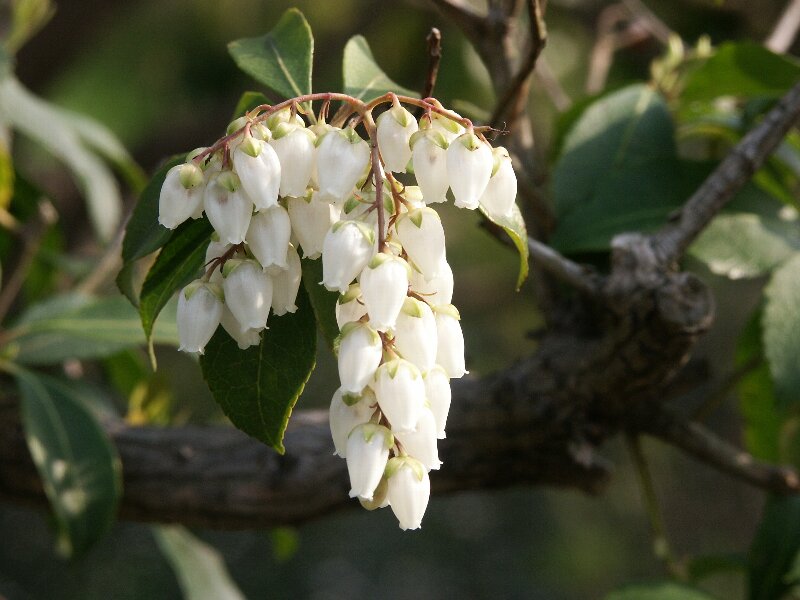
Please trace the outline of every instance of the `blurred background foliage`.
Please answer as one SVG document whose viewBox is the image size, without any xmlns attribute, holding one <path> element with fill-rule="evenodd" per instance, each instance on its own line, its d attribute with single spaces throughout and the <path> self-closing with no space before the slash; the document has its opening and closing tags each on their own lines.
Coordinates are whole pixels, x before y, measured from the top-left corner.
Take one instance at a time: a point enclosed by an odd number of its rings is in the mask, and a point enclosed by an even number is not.
<svg viewBox="0 0 800 600">
<path fill-rule="evenodd" d="M 493 97 L 485 68 L 457 30 L 422 1 L 339 0 L 335 2 L 240 0 L 105 1 L 63 0 L 47 27 L 17 53 L 16 76 L 33 92 L 59 105 L 94 117 L 113 130 L 148 174 L 167 157 L 210 142 L 223 132 L 241 92 L 258 87 L 235 67 L 225 47 L 230 40 L 263 34 L 289 5 L 301 8 L 315 33 L 314 90 L 338 90 L 341 85 L 341 52 L 347 38 L 359 32 L 367 38 L 378 63 L 398 84 L 420 90 L 425 74 L 425 36 L 433 25 L 442 30 L 444 53 L 435 95 L 444 103 L 478 115 L 491 108 Z M 220 552 L 233 578 L 247 598 L 536 598 L 549 599 L 598 598 L 622 582 L 661 578 L 663 569 L 652 556 L 647 522 L 632 469 L 622 446 L 607 447 L 619 467 L 608 491 L 597 499 L 555 490 L 521 489 L 433 498 L 421 532 L 401 533 L 390 515 L 352 511 L 297 528 L 258 532 L 195 532 Z M 68 562 L 56 556 L 44 514 L 0 505 L 0 594 L 12 598 L 179 598 L 179 581 L 158 548 L 167 542 L 146 526 L 121 522 L 85 556 Z M 445 206 L 443 212 L 456 284 L 454 302 L 462 312 L 470 370 L 479 375 L 528 354 L 536 345 L 530 333 L 541 325 L 530 289 L 514 293 L 517 257 L 479 230 L 477 218 Z M 762 495 L 660 447 L 646 444 L 676 554 L 742 553 L 752 540 L 761 511 Z M 145 369 L 145 355 L 128 351 L 104 362 L 103 369 L 130 421 L 155 423 L 214 422 L 222 420 L 192 359 L 159 347 L 160 370 L 156 378 L 130 378 L 131 369 Z M 763 40 L 784 6 L 783 0 L 651 0 L 647 6 L 691 45 L 703 34 L 716 44 L 733 39 Z M 543 56 L 568 97 L 582 99 L 599 15 L 610 3 L 591 0 L 549 0 L 547 14 L 549 37 Z M 18 170 L 44 187 L 59 210 L 62 233 L 53 233 L 52 248 L 67 248 L 82 259 L 72 266 L 79 271 L 100 252 L 91 242 L 91 230 L 79 192 L 65 171 L 23 138 L 16 149 Z M 738 334 L 759 300 L 763 279 L 735 283 L 716 276 L 699 263 L 692 265 L 714 287 L 720 303 L 716 328 L 702 341 L 700 354 L 710 359 L 714 373 L 726 373 Z M 616 54 L 608 76 L 608 90 L 650 78 L 650 63 L 665 51 L 662 44 L 646 36 Z M 548 161 L 557 133 L 558 109 L 537 82 L 531 100 L 539 161 Z M 298 407 L 325 407 L 336 385 L 335 366 L 323 343 L 317 368 Z M 706 579 L 704 587 L 721 598 L 743 598 L 743 574 L 734 570 Z M 63 285 L 69 271 L 52 264 L 48 276 L 30 282 L 32 298 Z M 734 407 L 717 411 L 711 422 L 729 440 L 742 435 Z M 126 207 L 134 203 L 134 194 L 126 194 Z"/>
</svg>

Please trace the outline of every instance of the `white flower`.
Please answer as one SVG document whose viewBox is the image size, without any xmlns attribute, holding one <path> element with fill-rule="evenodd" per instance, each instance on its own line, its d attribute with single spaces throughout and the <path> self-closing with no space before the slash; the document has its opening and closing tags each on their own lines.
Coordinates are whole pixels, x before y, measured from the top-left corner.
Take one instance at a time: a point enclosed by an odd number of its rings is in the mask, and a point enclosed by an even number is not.
<svg viewBox="0 0 800 600">
<path fill-rule="evenodd" d="M 449 118 L 434 112 L 431 115 L 431 129 L 443 135 L 448 144 L 452 142 L 464 133 L 465 129 L 461 124 Z"/>
<path fill-rule="evenodd" d="M 223 256 L 233 246 L 229 243 L 213 239 L 213 236 L 207 247 L 205 257 L 205 264 L 207 265 L 214 259 Z"/>
<path fill-rule="evenodd" d="M 327 289 L 344 293 L 348 288 L 350 284 L 368 263 L 373 253 L 374 233 L 361 223 L 350 221 L 340 221 L 331 227 L 323 242 L 323 284 Z"/>
<path fill-rule="evenodd" d="M 243 350 L 255 345 L 260 344 L 261 339 L 260 334 L 260 330 L 255 329 L 243 328 L 239 322 L 233 315 L 229 308 L 225 305 L 222 312 L 220 323 L 225 330 L 237 344 L 239 348 Z"/>
<path fill-rule="evenodd" d="M 409 361 L 399 358 L 383 363 L 376 371 L 373 387 L 379 406 L 391 425 L 392 431 L 396 433 L 414 430 L 416 426 L 423 408 L 425 399 L 424 383 L 418 368 Z"/>
<path fill-rule="evenodd" d="M 436 276 L 427 281 L 422 274 L 416 271 L 413 272 L 410 280 L 411 289 L 424 297 L 427 302 L 431 305 L 449 304 L 452 302 L 454 283 L 452 270 L 445 259 L 440 263 Z"/>
<path fill-rule="evenodd" d="M 346 323 L 358 321 L 366 314 L 367 310 L 362 300 L 360 300 L 361 294 L 360 286 L 354 282 L 345 293 L 339 296 L 335 309 L 336 318 L 340 331 Z"/>
<path fill-rule="evenodd" d="M 160 192 L 159 201 L 159 223 L 169 229 L 173 229 L 194 215 L 198 209 L 202 210 L 203 193 L 206 187 L 201 169 L 196 165 L 190 162 L 172 167 L 167 173 Z"/>
<path fill-rule="evenodd" d="M 369 388 L 365 388 L 363 395 L 345 395 L 340 388 L 333 395 L 329 411 L 329 421 L 336 454 L 343 458 L 346 458 L 347 441 L 350 433 L 358 425 L 368 422 L 373 414 L 376 401 L 373 393 Z"/>
<path fill-rule="evenodd" d="M 286 202 L 293 231 L 298 238 L 299 244 L 303 251 L 304 257 L 311 259 L 316 259 L 321 255 L 325 238 L 332 225 L 339 220 L 341 210 L 337 205 L 329 203 L 319 198 L 319 194 L 315 191 L 310 197 L 289 197 Z"/>
<path fill-rule="evenodd" d="M 388 481 L 388 500 L 402 530 L 416 529 L 420 528 L 422 519 L 428 504 L 430 493 L 430 481 L 427 473 L 418 460 L 407 457 L 396 457 L 389 460 L 386 469 L 386 474 Z"/>
<path fill-rule="evenodd" d="M 220 241 L 235 244 L 243 242 L 246 236 L 252 214 L 253 204 L 241 187 L 239 179 L 232 171 L 224 171 L 210 176 L 204 194 L 204 208 L 209 221 L 214 229 L 219 235 Z"/>
<path fill-rule="evenodd" d="M 355 427 L 348 437 L 346 449 L 346 459 L 351 485 L 350 497 L 357 497 L 370 500 L 383 475 L 388 459 L 389 449 L 394 443 L 392 433 L 385 427 L 375 424 L 367 423 Z"/>
<path fill-rule="evenodd" d="M 352 127 L 344 130 L 332 129 L 326 133 L 319 144 L 316 155 L 317 176 L 320 193 L 338 200 L 343 200 L 350 194 L 357 182 L 364 173 L 370 159 L 370 146 L 356 134 Z"/>
<path fill-rule="evenodd" d="M 407 454 L 416 458 L 424 465 L 427 470 L 438 470 L 442 464 L 438 456 L 436 423 L 432 411 L 427 407 L 422 407 L 415 430 L 407 432 L 397 432 L 396 437 Z"/>
<path fill-rule="evenodd" d="M 279 195 L 284 196 L 303 196 L 310 181 L 316 153 L 314 142 L 315 137 L 313 133 L 304 127 L 300 127 L 286 123 L 280 123 L 273 129 L 273 136 L 269 143 L 275 151 L 280 163 L 281 171 Z"/>
<path fill-rule="evenodd" d="M 180 345 L 178 350 L 202 354 L 205 346 L 211 338 L 220 322 L 223 310 L 222 291 L 218 285 L 197 280 L 184 287 L 179 294 L 177 313 L 177 322 Z"/>
<path fill-rule="evenodd" d="M 361 292 L 370 320 L 370 325 L 379 331 L 386 331 L 393 328 L 398 315 L 407 296 L 410 269 L 407 264 L 402 258 L 384 253 L 378 253 L 363 270 L 360 277 L 360 284 Z"/>
<path fill-rule="evenodd" d="M 510 216 L 517 194 L 517 181 L 509 155 L 505 148 L 499 147 L 494 149 L 494 171 L 480 200 L 480 204 L 490 215 L 503 216 Z"/>
<path fill-rule="evenodd" d="M 494 162 L 490 146 L 477 138 L 474 133 L 465 133 L 454 141 L 449 147 L 446 155 L 447 175 L 455 200 L 455 206 L 463 208 L 474 209 L 478 207 L 479 201 L 489 181 L 492 171 Z"/>
<path fill-rule="evenodd" d="M 382 357 L 382 340 L 375 330 L 362 323 L 351 323 L 344 326 L 338 339 L 338 369 L 341 388 L 344 393 L 355 394 L 360 394 L 373 377 Z"/>
<path fill-rule="evenodd" d="M 412 140 L 412 162 L 416 179 L 424 200 L 426 204 L 446 202 L 446 193 L 449 188 L 449 183 L 446 165 L 446 154 L 447 142 L 441 133 L 429 129 L 416 134 Z"/>
<path fill-rule="evenodd" d="M 437 331 L 435 318 L 431 309 L 428 304 L 414 298 L 407 297 L 397 318 L 394 330 L 394 341 L 395 347 L 401 356 L 414 364 L 424 373 L 434 367 L 437 351 Z"/>
<path fill-rule="evenodd" d="M 275 150 L 268 144 L 262 140 L 258 140 L 252 137 L 247 137 L 233 150 L 232 157 L 234 168 L 240 179 L 244 189 L 254 204 L 257 211 L 265 210 L 277 205 L 278 195 L 281 178 L 281 166 Z"/>
<path fill-rule="evenodd" d="M 266 327 L 272 300 L 273 286 L 271 278 L 265 273 L 256 261 L 249 259 L 232 259 L 227 261 L 223 269 L 224 280 L 223 285 L 227 305 L 243 329 L 262 329 Z"/>
<path fill-rule="evenodd" d="M 397 237 L 410 258 L 426 280 L 431 280 L 439 274 L 441 264 L 445 259 L 445 241 L 443 229 L 439 215 L 431 208 L 426 207 L 412 210 L 402 215 L 396 222 Z"/>
<path fill-rule="evenodd" d="M 435 313 L 438 341 L 436 362 L 444 369 L 450 378 L 459 378 L 466 374 L 464 355 L 464 338 L 459 322 L 460 317 L 456 308 L 452 305 L 440 305 L 435 308 Z"/>
<path fill-rule="evenodd" d="M 246 241 L 251 251 L 264 270 L 272 274 L 288 268 L 287 261 L 287 251 L 292 230 L 289 214 L 282 206 L 276 204 L 271 208 L 262 211 L 252 216 L 246 237 Z"/>
<path fill-rule="evenodd" d="M 302 274 L 301 260 L 297 252 L 294 247 L 289 245 L 287 255 L 287 269 L 279 272 L 277 275 L 272 276 L 273 286 L 272 306 L 273 312 L 276 316 L 281 316 L 287 313 L 293 313 L 298 309 L 295 303 L 301 282 Z"/>
<path fill-rule="evenodd" d="M 437 436 L 440 440 L 446 437 L 445 429 L 451 403 L 451 390 L 448 376 L 445 370 L 441 366 L 437 365 L 424 374 L 424 379 L 426 395 L 428 401 L 435 420 L 437 431 Z"/>
<path fill-rule="evenodd" d="M 377 138 L 379 150 L 387 170 L 394 172 L 405 172 L 407 164 L 411 158 L 411 150 L 409 144 L 410 138 L 418 130 L 418 125 L 409 111 L 398 104 L 383 112 L 377 119 Z"/>
</svg>

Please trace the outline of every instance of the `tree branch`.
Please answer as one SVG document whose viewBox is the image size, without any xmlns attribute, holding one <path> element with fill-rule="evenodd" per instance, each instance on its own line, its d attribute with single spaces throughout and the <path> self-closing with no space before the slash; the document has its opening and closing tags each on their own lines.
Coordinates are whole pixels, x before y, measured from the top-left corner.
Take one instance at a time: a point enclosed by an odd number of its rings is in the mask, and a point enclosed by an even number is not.
<svg viewBox="0 0 800 600">
<path fill-rule="evenodd" d="M 788 51 L 795 39 L 800 28 L 800 0 L 789 0 L 784 11 L 764 44 L 768 49 L 776 53 L 784 53 Z"/>
<path fill-rule="evenodd" d="M 531 258 L 543 269 L 547 271 L 563 282 L 573 287 L 577 290 L 587 295 L 594 296 L 601 290 L 603 283 L 603 277 L 589 267 L 577 264 L 565 257 L 549 246 L 528 236 L 527 243 Z"/>
</svg>

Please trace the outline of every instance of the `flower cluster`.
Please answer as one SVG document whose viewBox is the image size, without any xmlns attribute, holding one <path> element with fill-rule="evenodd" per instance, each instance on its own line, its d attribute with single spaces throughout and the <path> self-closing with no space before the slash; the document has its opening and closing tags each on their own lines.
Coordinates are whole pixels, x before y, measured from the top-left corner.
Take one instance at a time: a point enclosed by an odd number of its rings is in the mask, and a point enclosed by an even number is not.
<svg viewBox="0 0 800 600">
<path fill-rule="evenodd" d="M 180 292 L 177 318 L 182 351 L 201 353 L 220 323 L 242 349 L 258 343 L 271 312 L 278 315 L 296 310 L 295 301 L 301 278 L 299 249 L 307 260 L 321 257 L 324 287 L 339 294 L 335 315 L 341 332 L 336 342 L 340 385 L 330 405 L 330 425 L 336 453 L 347 460 L 352 492 L 367 509 L 391 506 L 403 529 L 419 528 L 430 494 L 429 472 L 440 467 L 436 440 L 443 438 L 451 400 L 450 379 L 465 375 L 464 342 L 457 309 L 452 305 L 453 275 L 446 258 L 444 230 L 433 204 L 445 201 L 449 189 L 457 207 L 473 209 L 480 205 L 492 215 L 510 214 L 516 195 L 516 180 L 507 151 L 492 147 L 463 119 L 432 100 L 402 99 L 425 109 L 418 122 L 393 93 L 382 99 L 392 105 L 373 122 L 371 111 L 375 107 L 344 96 L 357 116 L 347 128 L 326 125 L 323 113 L 309 126 L 298 113 L 300 97 L 286 109 L 269 108 L 232 124 L 229 134 L 212 147 L 195 151 L 185 163 L 169 170 L 160 195 L 160 222 L 169 229 L 205 213 L 216 234 L 207 250 L 207 273 Z M 368 142 L 356 132 L 360 124 L 367 133 Z"/>
</svg>

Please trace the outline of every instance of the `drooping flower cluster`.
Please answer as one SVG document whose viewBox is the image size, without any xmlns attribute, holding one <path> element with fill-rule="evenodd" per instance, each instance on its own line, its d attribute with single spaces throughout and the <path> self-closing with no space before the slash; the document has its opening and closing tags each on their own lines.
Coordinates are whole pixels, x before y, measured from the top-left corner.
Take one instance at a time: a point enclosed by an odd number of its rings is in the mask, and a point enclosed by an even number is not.
<svg viewBox="0 0 800 600">
<path fill-rule="evenodd" d="M 446 260 L 445 237 L 439 215 L 430 205 L 445 201 L 450 189 L 457 207 L 473 209 L 481 205 L 491 214 L 507 215 L 516 197 L 516 179 L 506 150 L 492 147 L 474 131 L 470 123 L 433 101 L 402 98 L 425 109 L 419 123 L 392 93 L 382 100 L 393 104 L 373 122 L 370 105 L 342 96 L 359 116 L 354 127 L 336 128 L 319 119 L 309 127 L 297 112 L 299 102 L 318 98 L 310 96 L 296 99 L 289 109 L 269 109 L 233 123 L 230 134 L 208 149 L 201 149 L 168 172 L 161 192 L 159 221 L 169 229 L 204 213 L 216 232 L 207 252 L 208 271 L 179 293 L 178 319 L 182 351 L 201 353 L 220 323 L 242 349 L 259 342 L 271 312 L 278 315 L 293 311 L 301 277 L 299 249 L 307 259 L 322 258 L 323 286 L 340 294 L 335 313 L 340 330 L 336 345 L 340 383 L 330 405 L 330 425 L 336 453 L 347 460 L 352 495 L 369 509 L 390 505 L 403 529 L 419 528 L 430 494 L 429 472 L 440 467 L 436 440 L 443 438 L 451 399 L 450 379 L 465 375 L 464 342 L 457 309 L 452 305 L 453 274 Z M 357 134 L 358 121 L 365 128 L 369 142 Z"/>
</svg>

